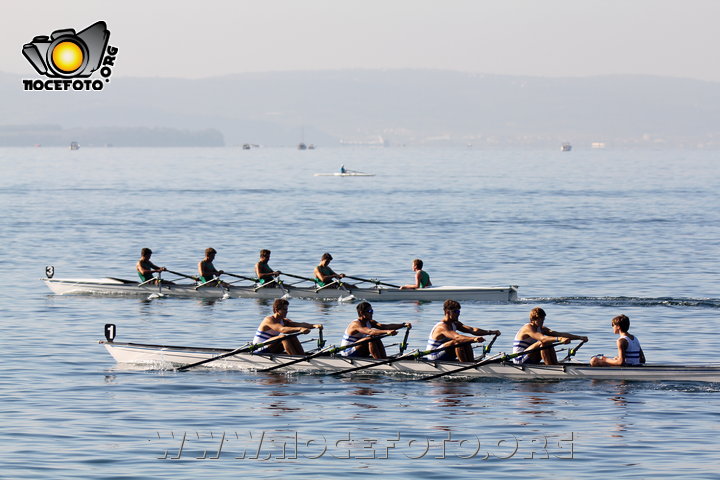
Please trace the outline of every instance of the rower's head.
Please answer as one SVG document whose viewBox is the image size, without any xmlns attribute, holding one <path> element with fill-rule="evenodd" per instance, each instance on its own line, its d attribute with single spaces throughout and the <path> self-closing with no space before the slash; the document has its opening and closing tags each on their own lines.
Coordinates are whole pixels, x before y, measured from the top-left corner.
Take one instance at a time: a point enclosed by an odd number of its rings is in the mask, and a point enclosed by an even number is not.
<svg viewBox="0 0 720 480">
<path fill-rule="evenodd" d="M 457 301 L 453 300 L 446 300 L 443 305 L 443 309 L 445 314 L 445 317 L 452 320 L 456 320 L 460 315 L 461 307 Z"/>
<path fill-rule="evenodd" d="M 326 253 L 323 254 L 321 258 L 321 262 L 326 264 L 331 263 L 329 262 L 333 260 L 333 258 L 331 254 L 326 252 Z"/>
<path fill-rule="evenodd" d="M 417 258 L 413 260 L 412 265 L 414 270 L 422 270 L 423 266 L 423 262 L 421 259 L 417 259 Z"/>
<path fill-rule="evenodd" d="M 288 300 L 281 298 L 279 298 L 274 301 L 273 306 L 273 313 L 277 313 L 281 311 L 287 312 L 288 308 L 289 308 L 289 304 Z"/>
<path fill-rule="evenodd" d="M 270 250 L 266 249 L 261 249 L 259 255 L 261 260 L 267 260 L 270 258 L 271 252 Z"/>
<path fill-rule="evenodd" d="M 210 247 L 205 249 L 205 255 L 207 258 L 216 257 L 214 256 L 218 253 L 217 252 L 214 248 Z"/>
<path fill-rule="evenodd" d="M 529 316 L 530 322 L 538 325 L 542 325 L 546 316 L 545 312 L 541 307 L 536 307 L 531 310 Z"/>
<path fill-rule="evenodd" d="M 630 319 L 626 315 L 622 314 L 613 318 L 611 323 L 614 329 L 617 327 L 621 332 L 625 333 L 629 331 L 630 325 Z"/>
<path fill-rule="evenodd" d="M 359 303 L 356 308 L 357 308 L 358 316 L 361 320 L 367 318 L 372 319 L 373 312 L 372 305 L 368 302 L 364 301 Z"/>
<path fill-rule="evenodd" d="M 152 254 L 152 250 L 149 248 L 142 248 L 141 251 L 141 257 L 146 258 L 150 258 L 150 257 Z"/>
</svg>

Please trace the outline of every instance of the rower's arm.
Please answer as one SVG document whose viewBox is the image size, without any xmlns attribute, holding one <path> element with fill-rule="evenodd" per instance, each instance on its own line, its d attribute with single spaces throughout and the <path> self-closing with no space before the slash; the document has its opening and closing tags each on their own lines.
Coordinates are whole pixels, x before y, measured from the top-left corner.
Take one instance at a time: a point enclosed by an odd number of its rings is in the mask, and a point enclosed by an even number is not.
<svg viewBox="0 0 720 480">
<path fill-rule="evenodd" d="M 586 342 L 588 341 L 588 337 L 584 336 L 580 336 L 569 333 L 563 332 L 558 332 L 548 329 L 543 329 L 546 335 L 552 337 L 556 337 L 559 339 L 566 338 L 570 340 L 578 340 Z"/>
<path fill-rule="evenodd" d="M 472 327 L 462 324 L 458 325 L 458 330 L 475 335 L 481 336 L 492 335 L 499 335 L 502 333 L 497 330 L 486 330 L 474 327 Z"/>
<path fill-rule="evenodd" d="M 555 341 L 559 341 L 559 335 L 555 334 L 558 333 L 544 327 L 539 331 L 535 331 L 529 328 L 524 329 L 522 332 L 524 335 L 542 343 L 550 343 Z"/>
<path fill-rule="evenodd" d="M 479 336 L 472 337 L 460 334 L 453 330 L 446 328 L 440 328 L 437 333 L 456 342 L 471 342 L 476 341 L 480 342 L 484 340 Z M 468 328 L 461 324 L 461 326 L 458 326 L 458 330 L 464 331 L 468 333 L 472 333 L 462 327 Z"/>
<path fill-rule="evenodd" d="M 396 332 L 396 328 L 392 328 L 391 329 L 392 325 L 383 325 L 373 321 L 373 327 L 366 327 L 363 325 L 356 326 L 354 330 L 359 333 L 366 335 L 373 336 L 385 334 L 389 334 L 392 335 Z"/>
<path fill-rule="evenodd" d="M 404 285 L 399 288 L 403 289 L 420 289 L 421 287 L 421 280 L 420 275 L 421 277 L 421 272 L 417 270 L 415 277 L 415 284 L 413 285 L 407 284 L 409 285 Z"/>
<path fill-rule="evenodd" d="M 322 324 L 313 324 L 302 322 L 295 322 L 288 319 L 284 319 L 285 327 L 289 327 L 293 329 L 292 332 L 286 332 L 281 329 L 277 329 L 282 333 L 293 333 L 297 331 L 300 331 L 304 329 L 320 329 L 324 328 Z"/>
<path fill-rule="evenodd" d="M 374 326 L 375 324 L 376 328 L 390 330 L 397 330 L 403 328 L 412 328 L 412 324 L 408 322 L 395 324 L 383 324 L 375 322 L 374 321 Z"/>
</svg>

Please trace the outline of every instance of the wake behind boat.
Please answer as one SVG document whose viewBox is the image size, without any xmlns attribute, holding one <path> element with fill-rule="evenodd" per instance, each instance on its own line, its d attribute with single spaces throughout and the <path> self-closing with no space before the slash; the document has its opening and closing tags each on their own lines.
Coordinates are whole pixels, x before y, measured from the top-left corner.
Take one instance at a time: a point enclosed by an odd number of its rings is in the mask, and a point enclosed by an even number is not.
<svg viewBox="0 0 720 480">
<path fill-rule="evenodd" d="M 354 288 L 350 290 L 343 288 L 324 288 L 313 285 L 307 287 L 283 284 L 276 285 L 254 284 L 245 286 L 239 285 L 206 285 L 195 283 L 142 283 L 115 277 L 93 278 L 57 278 L 50 277 L 42 279 L 53 293 L 60 295 L 149 296 L 153 295 L 162 296 L 198 298 L 256 298 L 260 299 L 291 298 L 321 300 L 346 299 L 350 300 L 359 299 L 371 301 L 442 301 L 452 298 L 458 301 L 475 301 L 497 303 L 504 303 L 517 301 L 518 286 L 496 287 L 450 286 L 429 287 L 415 290 L 394 288 L 381 285 L 365 288 Z"/>
<path fill-rule="evenodd" d="M 278 370 L 282 372 L 303 372 L 333 374 L 348 369 L 362 367 L 361 372 L 418 376 L 445 374 L 449 377 L 462 378 L 506 379 L 535 381 L 542 380 L 588 379 L 595 380 L 720 382 L 720 366 L 651 365 L 614 367 L 592 367 L 586 363 L 565 363 L 557 365 L 518 365 L 507 361 L 492 362 L 472 368 L 462 369 L 469 364 L 453 361 L 430 361 L 422 359 L 403 359 L 389 363 L 385 360 L 376 360 L 369 358 L 352 358 L 335 355 L 318 356 L 304 361 L 304 355 L 265 354 L 241 352 L 203 365 L 204 368 L 249 371 L 256 371 L 274 367 L 297 360 L 298 362 Z M 184 366 L 230 353 L 231 349 L 203 347 L 189 347 L 118 342 L 108 339 L 100 342 L 118 363 L 139 365 L 151 369 L 172 369 L 178 366 Z M 455 374 L 450 372 L 463 369 Z"/>
</svg>

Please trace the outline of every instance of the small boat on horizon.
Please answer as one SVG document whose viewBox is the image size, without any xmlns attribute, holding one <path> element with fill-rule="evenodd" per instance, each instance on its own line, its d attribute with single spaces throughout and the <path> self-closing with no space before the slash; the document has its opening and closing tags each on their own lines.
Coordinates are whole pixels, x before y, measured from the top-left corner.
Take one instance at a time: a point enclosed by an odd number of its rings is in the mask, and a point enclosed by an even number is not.
<svg viewBox="0 0 720 480">
<path fill-rule="evenodd" d="M 568 152 L 572 150 L 572 145 L 569 143 L 566 142 L 561 145 L 561 151 L 566 152 Z"/>
</svg>

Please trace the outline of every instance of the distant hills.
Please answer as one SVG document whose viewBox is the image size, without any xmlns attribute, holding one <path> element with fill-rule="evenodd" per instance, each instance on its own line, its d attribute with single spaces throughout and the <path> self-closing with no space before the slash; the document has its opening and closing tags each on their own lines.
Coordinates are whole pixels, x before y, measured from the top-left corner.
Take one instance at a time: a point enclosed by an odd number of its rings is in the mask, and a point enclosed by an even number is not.
<svg viewBox="0 0 720 480">
<path fill-rule="evenodd" d="M 25 92 L 19 75 L 0 74 L 0 145 L 64 144 L 69 137 L 83 144 L 157 146 L 262 144 L 267 145 L 295 145 L 301 141 L 326 146 L 344 144 L 430 145 L 558 145 L 566 141 L 578 146 L 603 141 L 609 146 L 720 148 L 720 83 L 651 76 L 603 76 L 579 78 L 550 78 L 486 75 L 434 70 L 360 70 L 252 73 L 194 80 L 165 78 L 123 78 L 119 70 L 101 92 Z"/>
</svg>

